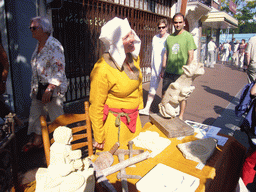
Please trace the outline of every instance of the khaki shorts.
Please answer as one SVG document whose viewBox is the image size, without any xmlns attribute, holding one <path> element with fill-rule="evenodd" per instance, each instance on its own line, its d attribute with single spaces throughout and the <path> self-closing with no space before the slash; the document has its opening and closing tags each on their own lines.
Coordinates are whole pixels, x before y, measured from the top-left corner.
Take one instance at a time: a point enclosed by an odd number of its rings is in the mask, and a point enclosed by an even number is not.
<svg viewBox="0 0 256 192">
<path fill-rule="evenodd" d="M 49 115 L 50 120 L 51 122 L 53 121 L 59 116 L 63 114 L 64 114 L 63 107 L 63 101 L 64 97 L 59 97 L 61 96 L 55 97 L 53 97 L 52 101 L 46 104 L 44 104 L 39 100 L 37 100 L 35 95 L 32 95 L 32 101 L 30 109 L 29 122 L 28 130 L 27 134 L 30 135 L 31 133 L 35 133 L 35 134 L 39 135 L 43 134 L 41 133 L 40 116 L 43 115 Z"/>
</svg>

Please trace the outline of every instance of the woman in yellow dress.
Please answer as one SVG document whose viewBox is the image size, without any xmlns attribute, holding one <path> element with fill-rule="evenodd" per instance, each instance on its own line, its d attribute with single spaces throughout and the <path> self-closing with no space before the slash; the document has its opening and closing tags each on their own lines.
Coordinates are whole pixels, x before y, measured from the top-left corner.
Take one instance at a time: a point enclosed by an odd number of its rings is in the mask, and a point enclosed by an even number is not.
<svg viewBox="0 0 256 192">
<path fill-rule="evenodd" d="M 90 102 L 90 116 L 95 140 L 94 147 L 101 150 L 109 151 L 114 144 L 118 141 L 121 145 L 126 144 L 124 141 L 128 142 L 133 136 L 139 134 L 142 128 L 139 116 L 138 110 L 143 108 L 142 75 L 140 69 L 140 63 L 139 56 L 141 40 L 131 28 L 127 19 L 121 19 L 116 17 L 104 25 L 101 30 L 100 39 L 105 44 L 106 51 L 100 59 L 96 63 L 91 73 Z"/>
</svg>

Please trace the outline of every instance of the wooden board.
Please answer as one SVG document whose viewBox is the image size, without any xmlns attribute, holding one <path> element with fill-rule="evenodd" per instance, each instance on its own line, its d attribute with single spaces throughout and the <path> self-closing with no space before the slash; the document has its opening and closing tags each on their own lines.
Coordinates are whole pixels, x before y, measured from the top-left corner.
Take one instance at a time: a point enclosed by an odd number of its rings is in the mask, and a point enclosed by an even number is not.
<svg viewBox="0 0 256 192">
<path fill-rule="evenodd" d="M 177 117 L 169 119 L 162 117 L 159 112 L 158 114 L 150 114 L 149 116 L 149 120 L 160 130 L 169 138 L 179 137 L 184 136 L 194 135 L 194 129 L 181 120 Z"/>
</svg>

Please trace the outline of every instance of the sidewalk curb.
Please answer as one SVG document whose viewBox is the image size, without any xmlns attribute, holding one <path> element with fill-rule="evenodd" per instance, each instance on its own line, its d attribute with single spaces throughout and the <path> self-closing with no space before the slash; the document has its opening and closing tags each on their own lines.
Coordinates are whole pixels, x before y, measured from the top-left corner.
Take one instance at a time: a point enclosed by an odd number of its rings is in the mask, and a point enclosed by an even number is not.
<svg viewBox="0 0 256 192">
<path fill-rule="evenodd" d="M 243 87 L 236 95 L 234 98 L 228 105 L 217 119 L 213 122 L 212 126 L 218 127 L 222 129 L 221 130 L 220 133 L 223 134 L 227 135 L 232 136 L 236 139 L 243 145 L 248 149 L 249 147 L 248 139 L 246 133 L 240 131 L 240 126 L 244 118 L 241 116 L 242 117 L 237 117 L 235 114 L 235 108 L 236 106 L 239 102 L 240 96 L 243 89 Z"/>
</svg>

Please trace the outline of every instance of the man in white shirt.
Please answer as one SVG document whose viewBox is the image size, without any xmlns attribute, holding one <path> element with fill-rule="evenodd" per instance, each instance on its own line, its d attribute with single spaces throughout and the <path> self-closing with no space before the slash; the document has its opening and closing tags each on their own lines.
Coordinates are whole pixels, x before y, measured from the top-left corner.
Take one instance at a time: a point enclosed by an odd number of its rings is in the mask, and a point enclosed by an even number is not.
<svg viewBox="0 0 256 192">
<path fill-rule="evenodd" d="M 217 47 L 213 41 L 213 38 L 211 38 L 208 44 L 208 57 L 206 65 L 206 67 L 214 68 L 214 52 Z"/>
<path fill-rule="evenodd" d="M 239 53 L 238 49 L 240 42 L 241 41 L 237 40 L 234 46 L 234 50 L 232 58 L 232 64 L 236 64 L 234 65 L 237 66 L 239 65 Z"/>
</svg>

